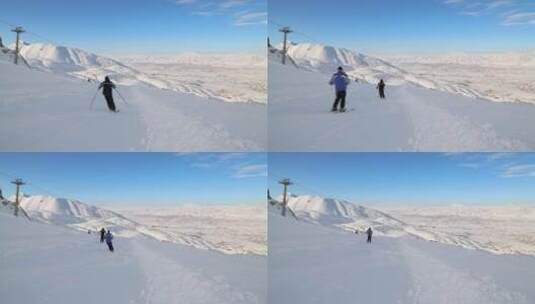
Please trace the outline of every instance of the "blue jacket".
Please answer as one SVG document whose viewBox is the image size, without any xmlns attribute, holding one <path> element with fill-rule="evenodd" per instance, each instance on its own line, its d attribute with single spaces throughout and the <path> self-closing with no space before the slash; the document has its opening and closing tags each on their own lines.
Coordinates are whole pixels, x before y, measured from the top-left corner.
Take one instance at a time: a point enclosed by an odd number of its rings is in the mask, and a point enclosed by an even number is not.
<svg viewBox="0 0 535 304">
<path fill-rule="evenodd" d="M 105 239 L 107 243 L 111 243 L 113 238 L 113 236 L 109 231 L 107 234 L 106 232 Z"/>
<path fill-rule="evenodd" d="M 347 87 L 350 82 L 350 81 L 346 73 L 342 71 L 339 71 L 333 75 L 329 83 L 330 85 L 334 85 L 335 87 L 336 92 L 342 92 L 347 90 Z"/>
</svg>

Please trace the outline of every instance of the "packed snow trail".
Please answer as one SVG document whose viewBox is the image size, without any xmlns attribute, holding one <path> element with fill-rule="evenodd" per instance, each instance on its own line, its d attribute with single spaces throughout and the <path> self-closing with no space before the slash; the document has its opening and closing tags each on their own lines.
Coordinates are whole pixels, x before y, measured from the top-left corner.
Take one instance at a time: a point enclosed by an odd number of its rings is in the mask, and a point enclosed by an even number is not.
<svg viewBox="0 0 535 304">
<path fill-rule="evenodd" d="M 4 303 L 135 303 L 265 303 L 266 291 L 266 256 L 230 255 L 142 238 L 114 238 L 115 253 L 110 253 L 105 245 L 99 242 L 97 233 L 89 234 L 54 225 L 31 222 L 23 218 L 14 218 L 11 214 L 0 213 L 0 296 Z"/>
<path fill-rule="evenodd" d="M 282 66 L 276 63 L 269 63 L 269 104 L 268 108 L 269 124 L 269 146 L 271 151 L 435 151 L 523 151 L 535 148 L 535 105 L 522 103 L 497 103 L 418 87 L 411 85 L 391 86 L 387 83 L 385 100 L 380 100 L 374 85 L 353 82 L 348 86 L 347 107 L 356 109 L 346 113 L 329 113 L 334 99 L 333 88 L 328 85 L 329 75 L 299 70 L 292 66 Z"/>
<path fill-rule="evenodd" d="M 49 73 L 36 71 L 0 60 L 0 138 L 0 150 L 5 151 L 196 151 L 253 151 L 265 149 L 267 140 L 266 125 L 266 105 L 251 103 L 232 103 L 138 85 L 134 86 L 118 86 L 117 89 L 126 100 L 128 105 L 123 102 L 118 94 L 114 92 L 115 103 L 121 112 L 115 113 L 108 111 L 101 92 L 97 93 L 92 110 L 90 110 L 91 100 L 97 90 L 98 84 Z"/>
<path fill-rule="evenodd" d="M 269 214 L 269 235 L 270 253 L 268 269 L 270 273 L 268 298 L 271 303 L 346 303 L 413 304 L 434 304 L 438 303 L 461 304 L 478 304 L 482 303 L 495 304 L 526 304 L 535 302 L 535 292 L 530 285 L 535 278 L 535 258 L 530 256 L 510 255 L 495 255 L 481 251 L 473 250 L 405 237 L 400 238 L 374 237 L 372 244 L 365 244 L 365 234 L 356 234 L 333 228 L 283 218 L 276 214 Z"/>
</svg>

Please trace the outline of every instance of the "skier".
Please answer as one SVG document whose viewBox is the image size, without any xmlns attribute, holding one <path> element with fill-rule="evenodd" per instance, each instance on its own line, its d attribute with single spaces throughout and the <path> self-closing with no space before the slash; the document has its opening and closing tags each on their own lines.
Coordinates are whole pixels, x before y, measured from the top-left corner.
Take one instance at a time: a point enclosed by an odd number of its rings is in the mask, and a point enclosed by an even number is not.
<svg viewBox="0 0 535 304">
<path fill-rule="evenodd" d="M 100 231 L 100 242 L 103 243 L 105 238 L 105 234 L 106 232 L 104 228 L 103 227 Z"/>
<path fill-rule="evenodd" d="M 115 251 L 112 243 L 113 235 L 112 235 L 110 230 L 109 229 L 105 236 L 106 244 L 107 244 L 110 251 L 111 252 Z"/>
<path fill-rule="evenodd" d="M 385 83 L 384 83 L 383 79 L 381 79 L 377 86 L 377 88 L 379 92 L 379 96 L 381 99 L 385 99 L 385 95 L 384 91 L 385 87 Z"/>
<path fill-rule="evenodd" d="M 112 90 L 116 88 L 115 84 L 110 80 L 108 76 L 105 76 L 105 81 L 100 84 L 99 86 L 99 90 L 101 89 L 103 90 L 103 94 L 106 100 L 108 107 L 110 111 L 117 112 L 115 104 L 113 98 Z"/>
<path fill-rule="evenodd" d="M 367 234 L 367 243 L 371 243 L 372 241 L 372 236 L 373 232 L 371 228 L 372 227 L 369 227 L 366 232 Z"/>
<path fill-rule="evenodd" d="M 345 107 L 347 86 L 350 82 L 348 75 L 344 72 L 342 67 L 338 67 L 338 71 L 333 75 L 329 83 L 331 85 L 335 86 L 336 97 L 331 111 L 334 112 L 338 111 L 338 105 L 340 102 L 340 112 L 344 112 L 346 111 Z"/>
</svg>

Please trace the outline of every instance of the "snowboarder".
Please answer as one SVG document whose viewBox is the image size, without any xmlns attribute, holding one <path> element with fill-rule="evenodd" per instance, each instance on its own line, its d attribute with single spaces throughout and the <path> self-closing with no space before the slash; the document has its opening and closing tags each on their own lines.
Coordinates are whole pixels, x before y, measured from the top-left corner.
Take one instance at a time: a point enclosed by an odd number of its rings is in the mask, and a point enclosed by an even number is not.
<svg viewBox="0 0 535 304">
<path fill-rule="evenodd" d="M 372 236 L 373 232 L 371 228 L 372 227 L 369 227 L 366 232 L 367 234 L 367 243 L 371 243 L 372 241 Z"/>
<path fill-rule="evenodd" d="M 377 88 L 379 92 L 379 96 L 381 99 L 385 99 L 385 95 L 384 91 L 385 87 L 385 83 L 384 83 L 383 79 L 381 79 L 377 86 Z"/>
<path fill-rule="evenodd" d="M 99 86 L 99 90 L 101 89 L 103 90 L 103 94 L 106 100 L 108 107 L 110 111 L 117 112 L 115 104 L 113 98 L 112 90 L 116 88 L 115 84 L 110 80 L 108 76 L 105 76 L 105 81 L 100 84 Z"/>
<path fill-rule="evenodd" d="M 109 229 L 105 236 L 106 243 L 111 253 L 112 252 L 114 251 L 113 243 L 112 245 L 113 236 L 110 231 Z"/>
<path fill-rule="evenodd" d="M 350 82 L 348 76 L 344 71 L 342 67 L 338 67 L 338 71 L 333 75 L 329 83 L 331 85 L 335 85 L 335 91 L 336 95 L 334 103 L 331 111 L 334 112 L 338 111 L 338 105 L 340 102 L 340 112 L 344 112 L 346 111 L 345 107 L 347 87 Z"/>
<path fill-rule="evenodd" d="M 105 238 L 105 234 L 106 232 L 104 228 L 103 227 L 100 231 L 100 242 L 103 243 Z"/>
</svg>

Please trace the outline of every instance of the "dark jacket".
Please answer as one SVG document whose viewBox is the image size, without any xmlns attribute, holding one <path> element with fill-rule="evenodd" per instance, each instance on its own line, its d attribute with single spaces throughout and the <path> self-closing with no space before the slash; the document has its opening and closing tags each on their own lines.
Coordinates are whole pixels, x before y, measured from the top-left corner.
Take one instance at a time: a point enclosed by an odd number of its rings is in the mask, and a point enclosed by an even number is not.
<svg viewBox="0 0 535 304">
<path fill-rule="evenodd" d="M 103 89 L 103 95 L 107 96 L 111 96 L 112 94 L 112 90 L 116 88 L 116 87 L 113 82 L 112 82 L 107 78 L 106 80 L 99 85 L 99 89 Z"/>
</svg>

